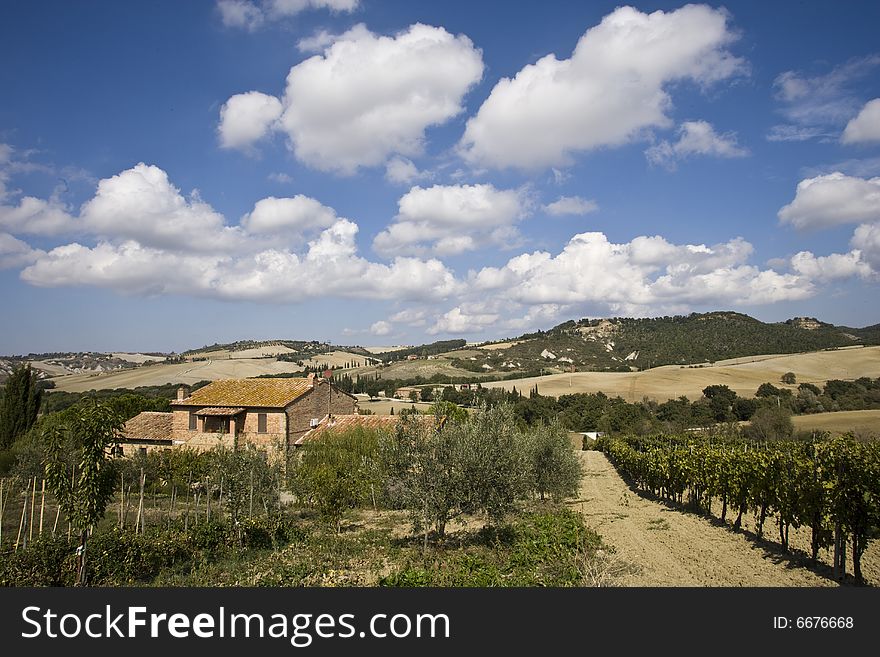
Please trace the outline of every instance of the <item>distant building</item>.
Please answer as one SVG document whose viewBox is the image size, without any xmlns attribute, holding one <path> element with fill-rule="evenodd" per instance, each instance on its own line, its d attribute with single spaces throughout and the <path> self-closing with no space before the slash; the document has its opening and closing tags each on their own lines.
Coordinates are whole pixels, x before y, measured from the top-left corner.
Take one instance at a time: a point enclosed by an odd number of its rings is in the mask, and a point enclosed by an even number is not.
<svg viewBox="0 0 880 657">
<path fill-rule="evenodd" d="M 395 390 L 394 397 L 405 400 L 412 400 L 411 394 L 414 393 L 416 394 L 415 401 L 421 401 L 421 389 L 414 387 L 402 387 Z"/>
</svg>

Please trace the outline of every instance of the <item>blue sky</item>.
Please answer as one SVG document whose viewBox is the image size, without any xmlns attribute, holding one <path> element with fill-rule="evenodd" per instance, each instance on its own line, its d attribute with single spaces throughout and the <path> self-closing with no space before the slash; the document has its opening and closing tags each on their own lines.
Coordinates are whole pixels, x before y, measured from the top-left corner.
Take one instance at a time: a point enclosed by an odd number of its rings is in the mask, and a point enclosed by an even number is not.
<svg viewBox="0 0 880 657">
<path fill-rule="evenodd" d="M 180 350 L 234 339 L 316 339 L 361 345 L 504 337 L 586 316 L 650 316 L 732 308 L 772 322 L 803 314 L 851 327 L 876 323 L 880 240 L 880 6 L 876 2 L 679 4 L 652 1 L 624 8 L 607 2 L 399 2 L 368 0 L 248 0 L 72 3 L 35 1 L 0 8 L 0 292 L 4 301 L 0 354 L 63 350 Z"/>
</svg>

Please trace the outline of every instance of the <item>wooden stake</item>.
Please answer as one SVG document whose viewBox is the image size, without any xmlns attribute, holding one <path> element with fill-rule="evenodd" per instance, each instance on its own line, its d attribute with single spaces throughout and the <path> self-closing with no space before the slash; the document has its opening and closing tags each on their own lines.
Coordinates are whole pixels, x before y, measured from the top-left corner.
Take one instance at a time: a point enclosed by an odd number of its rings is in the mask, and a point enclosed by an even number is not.
<svg viewBox="0 0 880 657">
<path fill-rule="evenodd" d="M 43 530 L 43 520 L 44 516 L 45 504 L 46 484 L 45 479 L 42 480 L 41 499 L 40 514 L 39 535 L 42 536 Z"/>
<path fill-rule="evenodd" d="M 2 537 L 3 515 L 5 510 L 4 495 L 3 497 L 4 490 L 4 486 L 5 480 L 0 479 L 0 552 L 2 552 Z"/>
<path fill-rule="evenodd" d="M 60 515 L 60 504 L 57 508 L 56 513 L 56 517 L 53 526 L 52 533 L 52 537 L 55 538 L 56 530 Z"/>
<path fill-rule="evenodd" d="M 26 517 L 27 505 L 27 497 L 26 492 L 24 498 L 24 503 L 22 511 L 18 533 L 15 544 L 15 551 L 17 551 L 23 534 L 23 530 Z"/>
<path fill-rule="evenodd" d="M 143 468 L 141 470 L 138 513 L 135 532 L 143 533 L 144 517 L 143 519 L 144 507 L 144 497 L 145 475 Z"/>
<path fill-rule="evenodd" d="M 34 476 L 32 485 L 31 506 L 31 510 L 29 526 L 28 528 L 29 532 L 29 541 L 32 542 L 33 540 L 33 530 L 35 522 L 35 505 L 36 483 L 38 477 Z"/>
</svg>

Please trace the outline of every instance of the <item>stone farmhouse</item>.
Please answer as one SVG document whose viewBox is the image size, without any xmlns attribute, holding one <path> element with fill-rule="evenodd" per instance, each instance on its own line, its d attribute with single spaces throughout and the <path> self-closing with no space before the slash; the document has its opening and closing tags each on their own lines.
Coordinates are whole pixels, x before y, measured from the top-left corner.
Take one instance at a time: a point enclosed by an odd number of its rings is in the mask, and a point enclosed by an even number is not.
<svg viewBox="0 0 880 657">
<path fill-rule="evenodd" d="M 179 389 L 177 399 L 171 402 L 172 413 L 144 412 L 130 420 L 125 424 L 123 450 L 127 455 L 139 450 L 182 446 L 202 450 L 208 450 L 221 444 L 231 448 L 237 445 L 251 444 L 267 451 L 287 450 L 312 429 L 333 417 L 356 414 L 356 399 L 328 382 L 311 375 L 307 378 L 265 379 L 239 379 L 215 381 L 187 395 L 185 389 Z"/>
</svg>

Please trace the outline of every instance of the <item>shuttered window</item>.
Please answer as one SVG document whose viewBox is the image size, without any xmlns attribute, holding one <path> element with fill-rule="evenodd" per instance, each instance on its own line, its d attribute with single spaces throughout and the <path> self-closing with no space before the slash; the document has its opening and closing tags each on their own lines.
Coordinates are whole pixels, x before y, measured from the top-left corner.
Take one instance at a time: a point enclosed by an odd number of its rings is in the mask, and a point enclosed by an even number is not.
<svg viewBox="0 0 880 657">
<path fill-rule="evenodd" d="M 189 431 L 197 431 L 197 417 L 194 412 L 190 412 L 189 417 Z"/>
<path fill-rule="evenodd" d="M 258 423 L 258 433 L 267 433 L 267 413 L 258 413 L 257 417 Z"/>
</svg>

